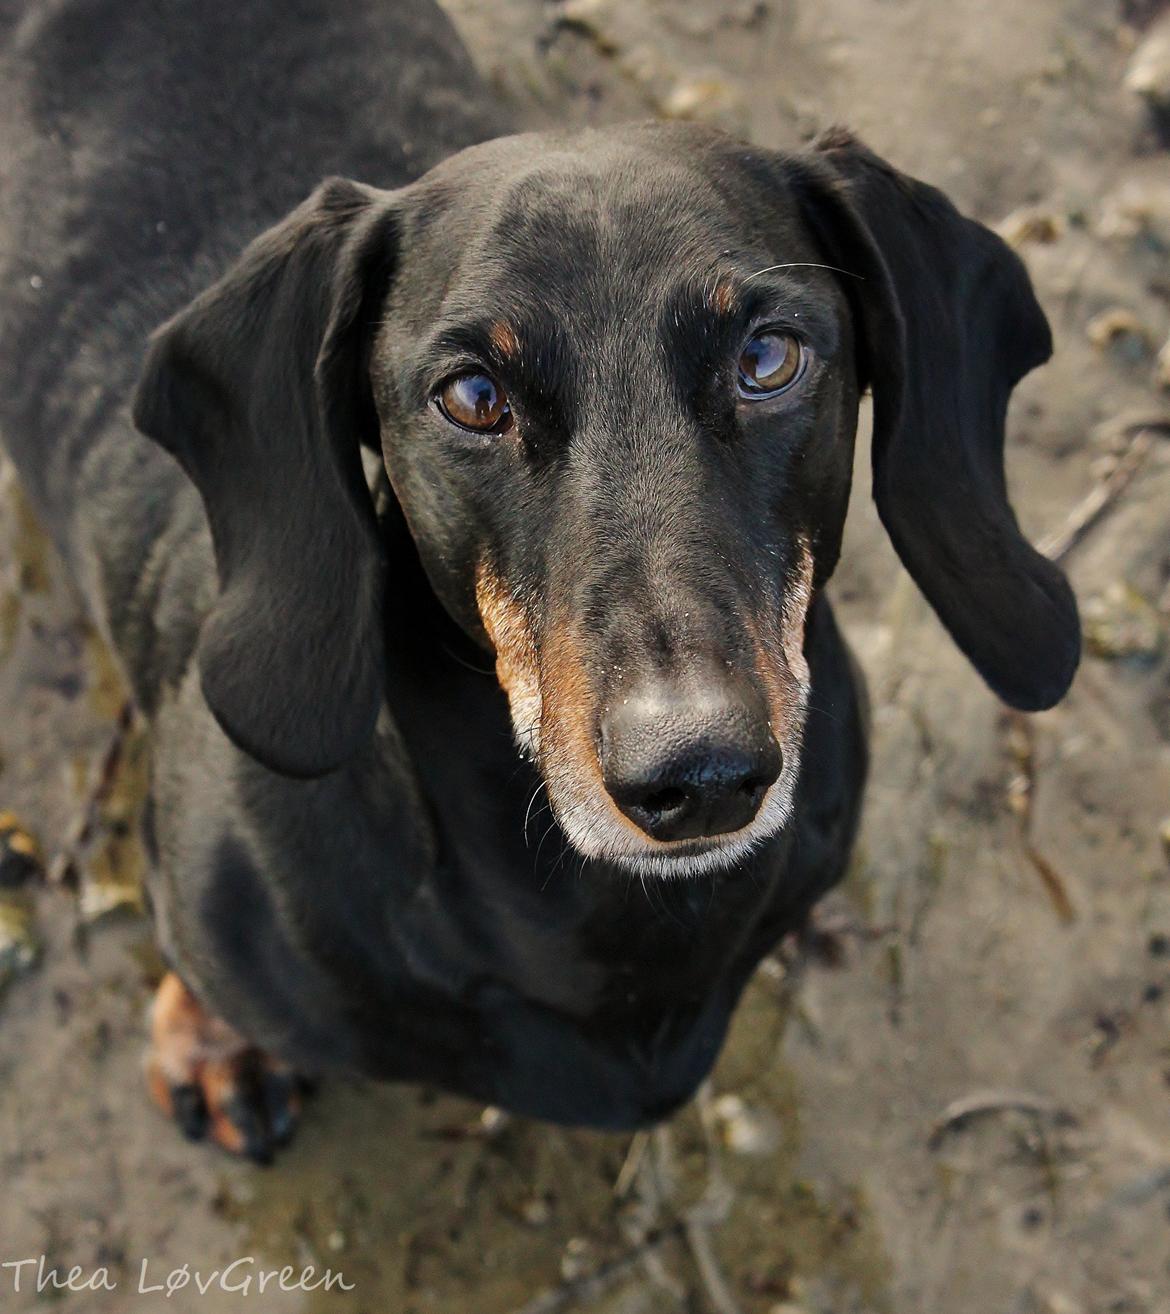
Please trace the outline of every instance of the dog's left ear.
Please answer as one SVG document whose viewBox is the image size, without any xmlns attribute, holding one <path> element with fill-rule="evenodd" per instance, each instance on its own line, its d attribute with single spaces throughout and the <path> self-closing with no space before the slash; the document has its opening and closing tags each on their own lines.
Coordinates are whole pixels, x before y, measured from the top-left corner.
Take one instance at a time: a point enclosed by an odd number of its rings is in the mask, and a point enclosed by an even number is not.
<svg viewBox="0 0 1170 1314">
<path fill-rule="evenodd" d="M 377 441 L 377 422 L 367 369 L 369 331 L 388 286 L 396 245 L 389 195 L 342 180 L 329 181 L 281 223 L 257 239 L 223 278 L 155 334 L 132 410 L 137 427 L 173 454 L 197 486 L 208 515 L 219 577 L 219 596 L 201 630 L 197 654 L 205 699 L 225 731 L 242 749 L 277 771 L 304 778 L 341 766 L 369 739 L 383 694 L 383 568 L 373 509 L 361 467 L 360 441 Z"/>
<path fill-rule="evenodd" d="M 836 130 L 820 140 L 812 153 L 789 163 L 807 219 L 836 265 L 858 277 L 842 279 L 859 315 L 863 376 L 872 384 L 874 399 L 873 496 L 896 551 L 956 642 L 993 690 L 1008 704 L 1028 711 L 1050 707 L 1066 692 L 1079 661 L 1080 630 L 1075 599 L 1062 573 L 1024 540 L 1008 500 L 1003 463 L 1005 414 L 1011 390 L 1021 378 L 1051 355 L 1051 334 L 1021 261 L 994 233 L 959 214 L 941 192 L 899 173 L 846 133 Z"/>
</svg>

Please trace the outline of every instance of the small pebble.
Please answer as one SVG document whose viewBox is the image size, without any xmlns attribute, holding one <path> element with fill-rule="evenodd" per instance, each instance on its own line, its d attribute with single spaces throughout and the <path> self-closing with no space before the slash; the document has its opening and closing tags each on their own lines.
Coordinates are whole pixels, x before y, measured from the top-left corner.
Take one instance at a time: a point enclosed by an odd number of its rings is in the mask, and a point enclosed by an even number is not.
<svg viewBox="0 0 1170 1314">
<path fill-rule="evenodd" d="M 1157 357 L 1155 369 L 1155 382 L 1157 386 L 1170 392 L 1170 338 L 1166 343 L 1162 348 Z"/>
<path fill-rule="evenodd" d="M 596 43 L 598 50 L 605 54 L 615 54 L 618 47 L 607 30 L 612 17 L 610 0 L 565 0 L 561 7 L 560 20 L 587 35 Z"/>
<path fill-rule="evenodd" d="M 997 227 L 1000 236 L 1010 245 L 1017 248 L 1029 244 L 1050 244 L 1056 242 L 1063 234 L 1065 226 L 1061 216 L 1033 207 L 1025 207 L 1008 215 Z"/>
<path fill-rule="evenodd" d="M 141 914 L 144 910 L 142 890 L 137 882 L 93 879 L 88 872 L 82 882 L 78 900 L 78 910 L 82 921 L 91 925 L 105 918 L 124 911 L 134 914 Z"/>
<path fill-rule="evenodd" d="M 1121 582 L 1111 586 L 1102 593 L 1086 600 L 1083 607 L 1083 625 L 1086 648 L 1092 655 L 1108 660 L 1130 660 L 1151 661 L 1161 652 L 1164 639 L 1162 619 L 1157 610 L 1137 591 Z"/>
<path fill-rule="evenodd" d="M 535 1197 L 523 1203 L 520 1210 L 521 1216 L 528 1225 L 535 1227 L 542 1227 L 548 1224 L 553 1213 L 547 1201 L 540 1197 Z"/>
<path fill-rule="evenodd" d="M 1120 307 L 1113 307 L 1095 316 L 1086 326 L 1086 335 L 1090 343 L 1098 350 L 1111 352 L 1127 363 L 1134 364 L 1147 357 L 1150 347 L 1150 338 L 1147 330 L 1140 320 L 1130 310 Z"/>
<path fill-rule="evenodd" d="M 506 1111 L 494 1106 L 488 1106 L 480 1113 L 480 1124 L 482 1132 L 489 1136 L 496 1135 L 505 1129 L 511 1121 L 510 1116 Z"/>
<path fill-rule="evenodd" d="M 1132 179 L 1124 183 L 1104 198 L 1094 227 L 1097 236 L 1108 242 L 1136 244 L 1147 250 L 1162 252 L 1170 245 L 1170 182 Z"/>
<path fill-rule="evenodd" d="M 11 812 L 0 812 L 0 889 L 14 889 L 23 886 L 42 873 L 43 865 L 39 847 L 36 841 L 20 824 Z"/>
<path fill-rule="evenodd" d="M 35 932 L 35 924 L 31 904 L 25 899 L 17 895 L 8 895 L 0 899 L 0 991 L 4 990 L 15 978 L 31 969 L 39 958 L 40 944 Z"/>
<path fill-rule="evenodd" d="M 567 1242 L 561 1261 L 561 1274 L 564 1281 L 575 1281 L 589 1275 L 596 1268 L 596 1257 L 592 1243 L 585 1237 L 573 1237 Z"/>
<path fill-rule="evenodd" d="M 727 107 L 733 100 L 732 90 L 727 84 L 714 79 L 702 79 L 694 81 L 680 83 L 666 96 L 661 105 L 662 114 L 673 119 L 704 119 Z"/>
<path fill-rule="evenodd" d="M 1048 1314 L 1083 1314 L 1083 1306 L 1061 1292 L 1052 1292 L 1047 1296 L 1046 1307 Z"/>
<path fill-rule="evenodd" d="M 1156 110 L 1170 109 L 1170 14 L 1150 29 L 1131 57 L 1124 80 L 1124 85 L 1127 90 L 1142 97 Z"/>
<path fill-rule="evenodd" d="M 769 1113 L 751 1108 L 737 1095 L 729 1094 L 720 1097 L 713 1102 L 713 1111 L 720 1124 L 723 1142 L 731 1152 L 756 1157 L 765 1156 L 774 1152 L 780 1143 L 781 1129 L 777 1120 Z"/>
</svg>

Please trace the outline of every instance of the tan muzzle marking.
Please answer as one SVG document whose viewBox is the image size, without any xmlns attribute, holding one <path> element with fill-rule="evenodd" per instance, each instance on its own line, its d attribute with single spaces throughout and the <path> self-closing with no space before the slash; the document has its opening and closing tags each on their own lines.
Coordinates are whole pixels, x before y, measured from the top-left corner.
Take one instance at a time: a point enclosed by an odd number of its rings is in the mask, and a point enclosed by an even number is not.
<svg viewBox="0 0 1170 1314">
<path fill-rule="evenodd" d="M 495 651 L 497 679 L 508 698 L 515 736 L 522 750 L 533 755 L 539 752 L 542 709 L 539 662 L 533 628 L 525 608 L 516 595 L 508 589 L 499 576 L 487 563 L 481 563 L 476 574 L 476 602 L 481 620 Z"/>
</svg>

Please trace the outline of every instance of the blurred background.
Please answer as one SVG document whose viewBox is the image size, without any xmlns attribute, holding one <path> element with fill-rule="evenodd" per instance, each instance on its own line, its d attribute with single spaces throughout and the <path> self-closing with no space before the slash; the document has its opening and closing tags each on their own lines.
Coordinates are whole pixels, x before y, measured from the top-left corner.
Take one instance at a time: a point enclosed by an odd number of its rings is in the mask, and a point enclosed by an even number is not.
<svg viewBox="0 0 1170 1314">
<path fill-rule="evenodd" d="M 844 561 L 831 589 L 874 696 L 874 760 L 863 832 L 849 879 L 818 911 L 815 930 L 763 964 L 704 1097 L 658 1132 L 633 1136 L 574 1132 L 511 1120 L 427 1090 L 328 1083 L 311 1104 L 296 1143 L 267 1171 L 185 1143 L 147 1102 L 140 1079 L 144 1013 L 160 968 L 139 903 L 144 747 L 137 732 L 110 758 L 125 695 L 8 472 L 0 480 L 0 797 L 39 842 L 47 876 L 23 883 L 11 842 L 0 888 L 0 1197 L 3 1255 L 110 1269 L 121 1291 L 65 1297 L 64 1309 L 279 1310 L 365 1314 L 659 1314 L 1170 1314 L 1170 149 L 1170 14 L 1159 0 L 446 0 L 474 58 L 522 126 L 659 116 L 703 119 L 770 146 L 796 145 L 833 121 L 847 123 L 901 168 L 935 183 L 1020 250 L 1056 332 L 1056 359 L 1017 390 L 1010 422 L 1009 479 L 1025 530 L 1066 563 L 1083 605 L 1087 658 L 1062 707 L 1032 719 L 1005 712 L 954 650 L 895 560 L 870 503 L 863 441 Z M 135 1296 L 138 1265 L 210 1269 L 241 1256 L 342 1270 L 353 1293 Z M 44 1306 L 4 1287 L 4 1310 Z"/>
</svg>

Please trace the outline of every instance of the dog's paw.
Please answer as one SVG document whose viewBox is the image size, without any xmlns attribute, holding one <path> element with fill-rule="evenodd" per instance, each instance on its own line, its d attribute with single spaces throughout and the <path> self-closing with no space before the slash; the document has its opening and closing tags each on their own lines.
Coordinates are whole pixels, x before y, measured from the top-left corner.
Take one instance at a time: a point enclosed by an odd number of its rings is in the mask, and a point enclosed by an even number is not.
<svg viewBox="0 0 1170 1314">
<path fill-rule="evenodd" d="M 227 1024 L 206 1012 L 174 972 L 162 980 L 151 1010 L 151 1044 L 146 1065 L 148 1087 L 153 1100 L 191 1140 L 209 1139 L 229 1152 L 268 1165 L 278 1148 L 288 1143 L 296 1129 L 307 1085 L 294 1071 L 248 1043 Z"/>
</svg>

